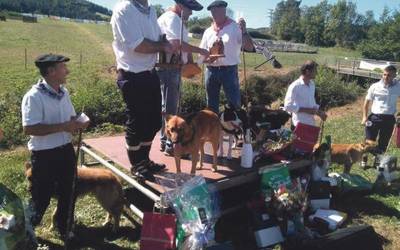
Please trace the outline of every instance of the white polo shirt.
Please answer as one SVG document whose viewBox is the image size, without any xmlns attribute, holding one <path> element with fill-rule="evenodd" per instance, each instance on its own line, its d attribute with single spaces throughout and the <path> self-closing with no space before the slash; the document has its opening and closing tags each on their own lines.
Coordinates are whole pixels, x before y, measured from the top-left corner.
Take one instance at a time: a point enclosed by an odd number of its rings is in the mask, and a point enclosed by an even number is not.
<svg viewBox="0 0 400 250">
<path fill-rule="evenodd" d="M 181 17 L 180 17 L 174 12 L 169 10 L 162 14 L 157 20 L 162 34 L 166 34 L 167 41 L 168 40 L 180 40 L 181 38 Z M 188 43 L 189 42 L 188 31 L 184 24 L 183 29 L 183 41 Z M 182 52 L 182 59 L 184 64 L 186 64 L 188 60 L 188 53 L 186 52 Z M 171 58 L 172 54 L 168 53 L 167 54 L 167 61 L 169 62 Z"/>
<path fill-rule="evenodd" d="M 58 99 L 49 95 L 58 95 L 58 93 L 49 85 L 43 80 L 39 80 L 38 84 L 35 85 L 24 95 L 21 106 L 22 116 L 22 122 L 23 126 L 29 126 L 41 124 L 58 124 L 69 121 L 71 117 L 76 115 L 75 111 L 68 92 L 64 87 L 61 87 L 61 91 L 65 94 L 60 98 Z M 43 136 L 30 136 L 30 139 L 28 143 L 28 149 L 36 151 L 55 148 L 71 142 L 72 138 L 72 134 L 65 132 L 59 132 Z M 41 82 L 47 90 L 43 91 L 40 86 Z M 47 92 L 52 93 L 52 94 L 45 93 Z"/>
<path fill-rule="evenodd" d="M 394 79 L 391 85 L 385 86 L 383 79 L 371 85 L 367 92 L 366 99 L 372 101 L 371 112 L 374 114 L 385 114 L 394 115 L 396 112 L 397 101 L 400 94 L 400 83 L 398 80 Z"/>
<path fill-rule="evenodd" d="M 299 122 L 310 125 L 315 126 L 315 122 L 314 115 L 309 114 L 301 112 L 298 112 L 300 108 L 313 108 L 318 109 L 319 107 L 315 100 L 315 83 L 311 80 L 308 85 L 305 84 L 302 77 L 300 77 L 289 85 L 285 98 L 284 103 L 284 107 L 286 111 L 292 113 L 292 117 L 293 125 L 296 126 Z"/>
<path fill-rule="evenodd" d="M 113 33 L 113 41 L 112 45 L 116 58 L 117 68 L 136 73 L 152 70 L 156 64 L 157 53 L 148 54 L 135 52 L 134 49 L 146 38 L 152 41 L 159 41 L 161 33 L 159 26 L 158 27 L 156 12 L 154 7 L 150 7 L 150 11 L 149 14 L 144 14 L 137 9 L 131 1 L 127 0 L 124 0 L 117 3 L 113 11 L 113 14 L 111 18 L 111 25 Z"/>
<path fill-rule="evenodd" d="M 231 23 L 225 26 L 217 33 L 212 26 L 206 29 L 204 33 L 199 47 L 205 49 L 209 50 L 212 46 L 214 42 L 218 40 L 219 37 L 221 37 L 224 45 L 224 51 L 225 57 L 217 59 L 217 60 L 207 66 L 229 66 L 236 65 L 240 64 L 240 56 L 242 44 L 242 32 L 239 26 L 236 22 L 232 21 Z M 200 57 L 199 63 L 203 61 L 205 57 Z"/>
</svg>

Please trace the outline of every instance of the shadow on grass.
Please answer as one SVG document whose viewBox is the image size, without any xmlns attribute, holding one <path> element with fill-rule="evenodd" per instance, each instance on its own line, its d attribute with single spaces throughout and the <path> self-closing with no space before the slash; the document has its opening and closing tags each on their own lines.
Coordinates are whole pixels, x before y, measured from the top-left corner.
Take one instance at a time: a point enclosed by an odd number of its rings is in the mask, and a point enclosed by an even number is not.
<svg viewBox="0 0 400 250">
<path fill-rule="evenodd" d="M 138 241 L 140 238 L 140 228 L 138 227 L 134 228 L 130 227 L 120 227 L 117 233 L 112 233 L 109 227 L 88 227 L 81 225 L 75 225 L 75 235 L 77 236 L 77 240 L 73 244 L 73 249 L 78 249 L 87 248 L 103 250 L 127 250 L 132 248 L 122 247 L 112 242 L 122 238 L 129 241 L 134 242 Z M 64 249 L 64 245 L 57 244 L 53 242 L 44 239 L 38 238 L 39 244 L 43 244 L 47 246 L 52 250 L 59 250 Z"/>
<path fill-rule="evenodd" d="M 372 216 L 376 215 L 392 217 L 396 217 L 399 221 L 400 217 L 400 211 L 397 209 L 389 206 L 382 201 L 376 199 L 370 196 L 360 194 L 355 193 L 351 194 L 343 195 L 334 199 L 334 209 L 348 213 L 348 218 L 354 219 L 359 218 L 364 215 Z"/>
</svg>

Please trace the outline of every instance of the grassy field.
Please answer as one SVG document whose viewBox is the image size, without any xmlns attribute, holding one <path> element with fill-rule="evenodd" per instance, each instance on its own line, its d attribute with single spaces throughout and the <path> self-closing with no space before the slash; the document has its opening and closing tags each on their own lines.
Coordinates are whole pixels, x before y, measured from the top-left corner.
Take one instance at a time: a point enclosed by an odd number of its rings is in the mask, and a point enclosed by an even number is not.
<svg viewBox="0 0 400 250">
<path fill-rule="evenodd" d="M 79 24 L 46 20 L 39 20 L 38 24 L 26 24 L 19 21 L 0 22 L 0 90 L 0 94 L 13 93 L 13 98 L 6 100 L 15 100 L 15 108 L 13 112 L 19 112 L 18 102 L 22 98 L 22 94 L 37 80 L 38 74 L 33 64 L 34 59 L 38 54 L 50 52 L 64 54 L 72 58 L 69 64 L 71 71 L 69 81 L 75 103 L 79 107 L 88 106 L 107 101 L 121 101 L 114 96 L 116 92 L 107 90 L 104 96 L 97 97 L 96 93 L 91 93 L 91 88 L 98 84 L 109 85 L 113 87 L 115 74 L 108 69 L 114 65 L 114 57 L 111 48 L 111 33 L 109 25 Z M 383 189 L 373 195 L 349 197 L 341 201 L 337 206 L 341 211 L 348 212 L 350 217 L 348 224 L 356 224 L 365 223 L 373 225 L 378 233 L 386 240 L 384 249 L 400 249 L 400 183 L 396 182 L 390 187 Z M 82 249 L 137 249 L 140 229 L 123 218 L 121 232 L 117 235 L 110 237 L 107 230 L 103 230 L 101 225 L 106 215 L 93 197 L 87 197 L 77 202 L 76 215 L 79 226 L 79 233 L 89 240 L 82 245 Z M 22 147 L 11 150 L 0 150 L 0 181 L 26 200 L 28 197 L 23 170 L 23 164 L 29 157 L 27 150 Z M 360 106 L 338 112 L 342 115 L 329 119 L 325 127 L 325 134 L 332 135 L 334 142 L 359 142 L 363 136 L 362 128 L 359 124 L 360 116 Z M 360 53 L 348 50 L 335 48 L 320 48 L 317 54 L 276 53 L 277 58 L 285 66 L 281 71 L 273 70 L 270 65 L 263 66 L 259 74 L 280 73 L 298 66 L 307 59 L 314 59 L 321 63 L 333 63 L 336 57 L 358 57 Z M 41 225 L 36 231 L 41 242 L 53 249 L 61 248 L 62 244 L 57 235 L 49 229 L 51 212 L 54 208 L 53 201 Z M 246 60 L 248 71 L 252 73 L 251 68 L 263 62 L 262 56 L 254 54 L 246 53 Z M 361 174 L 372 180 L 376 177 L 373 171 L 364 172 L 355 167 L 353 171 Z M 18 120 L 3 119 L 1 126 L 7 125 L 16 127 L 20 126 Z M 391 147 L 389 153 L 400 157 L 399 150 Z M 1 108 L 4 101 L 0 100 L 0 121 L 4 111 Z M 89 94 L 82 100 L 77 97 L 82 93 Z M 27 52 L 27 69 L 25 69 L 25 48 Z"/>
</svg>

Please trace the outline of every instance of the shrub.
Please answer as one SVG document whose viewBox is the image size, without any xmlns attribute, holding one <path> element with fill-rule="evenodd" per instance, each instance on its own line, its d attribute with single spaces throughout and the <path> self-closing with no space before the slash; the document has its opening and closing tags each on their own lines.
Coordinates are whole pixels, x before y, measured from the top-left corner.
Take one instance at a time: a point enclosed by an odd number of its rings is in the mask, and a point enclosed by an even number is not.
<svg viewBox="0 0 400 250">
<path fill-rule="evenodd" d="M 196 25 L 192 26 L 189 30 L 189 32 L 196 34 L 203 34 L 205 30 L 206 29 L 198 25 Z"/>
<path fill-rule="evenodd" d="M 249 77 L 248 81 L 247 92 L 246 90 L 246 86 L 242 85 L 242 94 L 245 100 L 247 96 L 249 102 L 256 105 L 269 105 L 276 100 L 280 98 L 284 97 L 288 86 L 291 82 L 297 78 L 299 74 L 297 70 L 296 70 L 284 75 L 270 75 L 266 77 L 262 77 L 254 75 Z"/>
<path fill-rule="evenodd" d="M 259 32 L 260 31 L 252 30 L 248 32 L 251 37 L 254 38 L 260 39 L 273 40 L 274 38 L 274 37 L 268 34 Z"/>
<path fill-rule="evenodd" d="M 125 120 L 125 105 L 119 90 L 115 84 L 112 84 L 108 81 L 100 78 L 94 75 L 86 81 L 80 83 L 70 90 L 71 94 L 71 99 L 74 105 L 76 112 L 80 113 L 84 108 L 84 112 L 91 118 L 91 123 L 90 127 L 94 127 L 107 122 L 114 124 L 123 124 Z"/>
<path fill-rule="evenodd" d="M 206 93 L 204 85 L 200 84 L 196 84 L 187 82 L 182 82 L 181 103 L 180 102 L 181 108 L 181 112 L 184 113 L 189 113 L 198 111 L 204 109 L 206 106 Z"/>
<path fill-rule="evenodd" d="M 337 75 L 334 71 L 330 69 L 325 66 L 320 66 L 318 69 L 318 73 L 315 80 L 316 83 L 317 101 L 323 109 L 340 106 L 350 103 L 354 101 L 363 93 L 363 89 L 354 82 L 348 83 L 343 82 Z"/>
</svg>

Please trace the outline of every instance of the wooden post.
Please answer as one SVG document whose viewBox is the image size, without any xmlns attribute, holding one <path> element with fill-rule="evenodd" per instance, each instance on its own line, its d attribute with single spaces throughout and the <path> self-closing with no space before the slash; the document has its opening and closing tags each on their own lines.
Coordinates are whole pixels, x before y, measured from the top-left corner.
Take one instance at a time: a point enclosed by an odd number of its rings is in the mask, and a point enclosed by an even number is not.
<svg viewBox="0 0 400 250">
<path fill-rule="evenodd" d="M 25 47 L 24 54 L 25 66 L 25 70 L 27 70 L 27 50 Z"/>
</svg>

